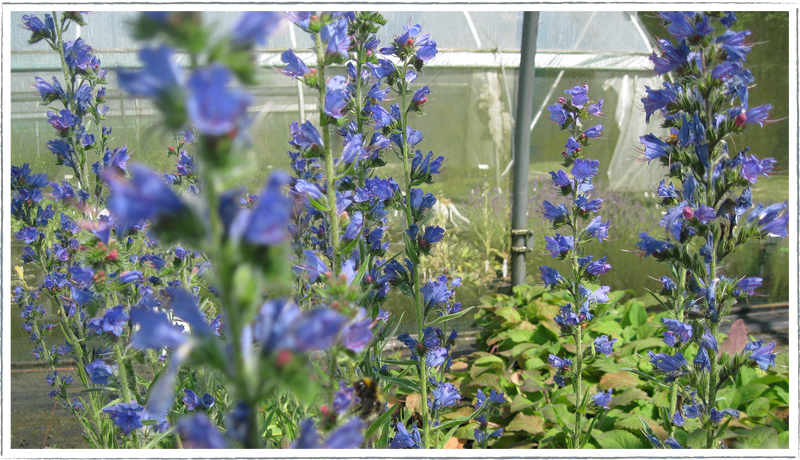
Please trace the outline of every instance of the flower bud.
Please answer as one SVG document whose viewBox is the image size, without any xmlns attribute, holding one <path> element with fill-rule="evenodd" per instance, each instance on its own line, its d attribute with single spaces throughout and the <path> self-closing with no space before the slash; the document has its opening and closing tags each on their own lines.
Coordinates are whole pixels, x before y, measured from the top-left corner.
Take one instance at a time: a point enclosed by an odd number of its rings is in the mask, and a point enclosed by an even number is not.
<svg viewBox="0 0 800 460">
<path fill-rule="evenodd" d="M 281 350 L 278 354 L 276 358 L 276 366 L 280 368 L 285 366 L 291 361 L 292 357 L 292 353 L 288 350 Z"/>
<path fill-rule="evenodd" d="M 741 127 L 746 123 L 747 119 L 745 112 L 741 113 L 735 118 L 735 122 L 734 123 L 736 127 Z"/>
<path fill-rule="evenodd" d="M 687 206 L 682 209 L 683 214 L 683 217 L 688 220 L 690 220 L 694 217 L 694 213 L 692 209 L 688 206 Z"/>
</svg>

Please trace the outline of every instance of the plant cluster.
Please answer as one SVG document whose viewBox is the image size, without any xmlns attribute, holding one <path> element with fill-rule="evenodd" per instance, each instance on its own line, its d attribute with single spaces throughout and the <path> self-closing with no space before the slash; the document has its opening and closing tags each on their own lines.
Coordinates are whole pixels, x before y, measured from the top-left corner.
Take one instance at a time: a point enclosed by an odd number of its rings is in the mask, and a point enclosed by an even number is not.
<svg viewBox="0 0 800 460">
<path fill-rule="evenodd" d="M 444 377 L 458 332 L 447 327 L 450 321 L 470 311 L 453 300 L 460 280 L 445 272 L 424 282 L 417 265 L 445 235 L 442 227 L 427 224 L 436 197 L 420 189 L 442 171 L 443 157 L 415 150 L 423 135 L 409 125 L 409 114 L 422 114 L 430 89 L 411 87 L 425 64 L 437 54 L 436 43 L 416 24 L 381 49 L 375 32 L 386 22 L 377 12 L 340 12 L 244 13 L 231 33 L 215 40 L 196 12 L 149 12 L 136 21 L 136 36 L 151 43 L 140 51 L 141 70 L 118 70 L 119 85 L 131 96 L 149 98 L 160 111 L 165 127 L 182 133 L 167 155 L 177 157 L 176 171 L 161 175 L 142 165 L 130 164 L 125 147 L 109 151 L 111 129 L 103 126 L 99 143 L 87 132 L 89 115 L 97 126 L 102 121 L 105 72 L 82 39 L 62 45 L 60 36 L 73 23 L 85 25 L 80 13 L 24 18 L 33 42 L 46 40 L 63 60 L 67 85 L 36 80 L 45 106 L 60 101 L 66 109 L 47 113 L 59 136 L 52 149 L 60 164 L 72 167 L 79 185 L 49 183 L 44 175 L 32 174 L 27 165 L 14 169 L 16 237 L 27 244 L 23 262 L 37 264 L 47 275 L 39 290 L 14 289 L 38 356 L 55 366 L 59 355 L 74 353 L 90 408 L 80 396 L 70 403 L 68 389 L 75 379 L 53 373 L 46 379 L 65 408 L 77 416 L 94 447 L 239 447 L 354 448 L 362 445 L 399 448 L 442 447 L 456 428 L 495 413 L 503 402 L 502 394 L 476 392 L 477 402 L 469 415 L 441 422 L 463 396 Z M 238 187 L 248 170 L 240 153 L 247 144 L 248 108 L 253 99 L 241 86 L 255 83 L 255 52 L 286 19 L 312 36 L 317 65 L 311 69 L 291 49 L 283 53 L 281 71 L 319 92 L 319 118 L 291 124 L 290 157 L 293 176 L 274 172 L 257 195 Z M 413 299 L 417 337 L 404 333 L 397 338 L 410 349 L 411 359 L 387 361 L 381 353 L 400 323 L 380 308 L 392 287 Z M 42 291 L 54 298 L 68 342 L 48 352 L 41 332 L 55 328 L 42 320 L 47 312 L 34 301 Z M 405 214 L 404 250 L 388 257 L 387 211 L 398 210 Z M 52 223 L 57 208 L 39 206 L 48 185 L 57 206 L 69 207 L 80 216 L 78 224 L 62 213 L 61 226 Z M 378 172 L 390 150 L 403 162 L 404 177 L 381 179 Z M 106 153 L 88 175 L 86 152 Z M 406 401 L 387 402 L 392 387 L 405 391 Z M 421 399 L 417 413 L 408 407 L 414 393 Z M 186 69 L 175 62 L 178 52 L 189 57 Z M 333 74 L 343 64 L 347 74 Z M 396 99 L 388 110 L 381 103 Z"/>
</svg>

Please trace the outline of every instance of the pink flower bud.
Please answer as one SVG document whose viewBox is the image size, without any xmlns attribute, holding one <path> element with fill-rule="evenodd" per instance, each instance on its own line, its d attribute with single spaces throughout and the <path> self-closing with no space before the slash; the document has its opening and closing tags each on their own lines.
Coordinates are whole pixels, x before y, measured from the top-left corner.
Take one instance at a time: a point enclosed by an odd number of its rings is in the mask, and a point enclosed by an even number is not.
<svg viewBox="0 0 800 460">
<path fill-rule="evenodd" d="M 734 123 L 736 127 L 740 127 L 744 125 L 746 123 L 747 119 L 746 114 L 744 113 L 740 113 L 735 119 L 735 123 Z"/>
<path fill-rule="evenodd" d="M 692 219 L 694 217 L 694 213 L 692 209 L 688 206 L 685 206 L 682 211 L 684 218 L 688 220 Z"/>
</svg>

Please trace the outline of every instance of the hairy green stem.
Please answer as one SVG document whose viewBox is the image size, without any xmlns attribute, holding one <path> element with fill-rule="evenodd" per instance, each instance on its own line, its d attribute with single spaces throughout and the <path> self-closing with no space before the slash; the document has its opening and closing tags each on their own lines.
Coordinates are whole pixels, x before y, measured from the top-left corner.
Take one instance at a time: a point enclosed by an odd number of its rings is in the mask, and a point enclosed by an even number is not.
<svg viewBox="0 0 800 460">
<path fill-rule="evenodd" d="M 317 58 L 320 128 L 321 126 L 324 146 L 325 174 L 327 191 L 328 205 L 330 209 L 329 215 L 330 225 L 330 236 L 329 240 L 333 255 L 331 272 L 335 277 L 339 270 L 341 257 L 340 250 L 340 219 L 336 202 L 336 192 L 335 183 L 336 179 L 330 135 L 330 129 L 324 109 L 327 90 L 326 86 L 324 61 L 325 57 L 320 33 L 316 32 L 314 36 Z"/>
</svg>

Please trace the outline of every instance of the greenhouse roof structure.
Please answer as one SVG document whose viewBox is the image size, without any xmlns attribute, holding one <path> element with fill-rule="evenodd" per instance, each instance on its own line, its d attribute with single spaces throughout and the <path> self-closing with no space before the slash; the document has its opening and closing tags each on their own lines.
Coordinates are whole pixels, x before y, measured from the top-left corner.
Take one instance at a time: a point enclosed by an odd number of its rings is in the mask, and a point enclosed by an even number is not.
<svg viewBox="0 0 800 460">
<path fill-rule="evenodd" d="M 634 12 L 616 11 L 587 12 L 583 11 L 545 11 L 540 13 L 537 44 L 536 68 L 575 68 L 641 70 L 647 65 L 646 55 L 651 54 L 650 42 Z M 429 64 L 433 66 L 478 67 L 518 67 L 523 15 L 521 11 L 489 12 L 437 11 L 413 12 L 390 11 L 381 13 L 387 18 L 387 26 L 380 31 L 381 43 L 390 43 L 393 33 L 402 33 L 401 25 L 422 24 L 436 40 L 441 54 Z M 104 67 L 138 67 L 136 51 L 141 43 L 133 37 L 132 25 L 138 13 L 133 11 L 99 11 L 87 17 L 87 27 L 75 29 L 75 36 L 81 36 L 92 45 L 96 53 L 104 56 Z M 41 70 L 58 67 L 58 61 L 43 43 L 27 45 L 27 33 L 13 33 L 11 47 L 13 56 L 12 71 Z M 284 27 L 271 38 L 265 48 L 261 49 L 261 64 L 269 66 L 280 63 L 279 53 L 288 48 L 308 49 L 312 44 L 309 38 L 298 36 L 292 28 Z M 207 12 L 204 16 L 205 24 L 222 33 L 233 28 L 241 12 Z M 11 24 L 21 24 L 23 12 L 12 12 Z"/>
</svg>

